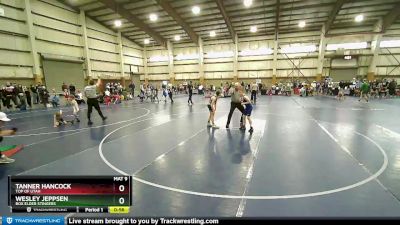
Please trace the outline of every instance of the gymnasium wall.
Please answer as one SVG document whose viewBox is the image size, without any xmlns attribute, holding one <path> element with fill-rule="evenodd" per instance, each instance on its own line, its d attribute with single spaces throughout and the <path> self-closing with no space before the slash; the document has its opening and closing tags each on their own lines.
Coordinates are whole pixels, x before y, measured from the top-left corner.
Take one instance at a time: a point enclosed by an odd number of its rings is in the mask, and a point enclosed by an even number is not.
<svg viewBox="0 0 400 225">
<path fill-rule="evenodd" d="M 312 80 L 316 76 L 317 72 L 318 50 L 316 52 L 308 53 L 284 54 L 278 51 L 277 62 L 277 80 L 287 80 L 292 79 L 307 80 L 305 79 Z M 310 45 L 316 45 L 318 49 L 320 38 L 320 31 L 314 31 L 310 32 L 297 32 L 281 34 L 279 36 L 279 45 L 278 49 L 281 49 L 289 45 L 297 44 Z"/>
<path fill-rule="evenodd" d="M 149 78 L 150 81 L 154 81 L 154 80 L 158 81 L 165 80 L 169 80 L 169 72 L 168 61 L 158 62 L 151 62 L 148 60 L 147 67 L 147 71 Z M 148 46 L 150 47 L 146 47 L 146 51 L 147 57 L 148 59 L 152 57 L 157 56 L 161 56 L 166 57 L 168 56 L 168 52 L 165 48 L 158 46 Z M 144 76 L 142 75 L 140 80 L 144 80 Z"/>
<path fill-rule="evenodd" d="M 174 68 L 175 80 L 180 81 L 184 80 L 191 81 L 189 80 L 195 81 L 199 81 L 200 76 L 199 75 L 199 71 L 200 69 L 199 64 L 199 60 L 197 59 L 178 60 L 174 57 Z M 198 47 L 196 47 L 194 43 L 176 43 L 173 47 L 173 52 L 174 56 L 176 56 L 180 54 L 183 55 L 192 55 L 199 54 L 199 50 Z"/>
<path fill-rule="evenodd" d="M 0 7 L 4 9 L 5 16 L 0 16 L 0 84 L 3 84 L 8 81 L 15 80 L 24 80 L 24 84 L 27 83 L 33 82 L 33 74 L 32 70 L 33 66 L 33 59 L 31 53 L 31 48 L 28 37 L 28 30 L 26 22 L 26 15 L 24 11 L 24 0 L 0 0 Z"/>
<path fill-rule="evenodd" d="M 79 13 L 57 1 L 51 0 L 30 0 L 34 31 L 36 49 L 39 54 L 50 54 L 80 58 L 84 58 L 84 44 L 83 33 Z M 28 36 L 29 32 L 24 0 L 0 0 L 0 6 L 5 12 L 5 16 L 0 17 L 0 83 L 4 83 L 12 80 L 18 83 L 34 83 L 33 68 L 33 57 L 31 51 L 31 47 Z M 122 75 L 120 65 L 121 57 L 119 53 L 117 33 L 86 17 L 87 34 L 87 38 L 92 75 L 95 79 L 99 76 L 108 79 L 120 79 Z M 131 72 L 138 74 L 143 73 L 143 62 L 142 47 L 122 37 L 124 69 L 125 73 L 124 75 L 128 80 Z M 43 74 L 41 63 L 39 60 L 40 68 L 40 74 Z M 86 68 L 82 67 L 86 72 Z"/>
<path fill-rule="evenodd" d="M 255 37 L 239 38 L 238 47 L 238 79 L 242 81 L 253 81 L 260 78 L 263 82 L 272 83 L 273 71 L 273 54 L 258 56 L 241 56 L 240 52 L 247 49 L 269 48 L 273 49 L 274 45 L 274 36 L 257 36 Z M 371 34 L 359 35 L 331 37 L 326 37 L 326 44 L 334 44 L 346 42 L 346 43 L 359 42 L 367 42 L 369 46 L 365 49 L 347 50 L 343 52 L 326 50 L 323 65 L 322 76 L 330 76 L 332 68 L 331 67 L 332 59 L 339 58 L 343 59 L 344 54 L 349 54 L 356 58 L 357 64 L 355 69 L 356 73 L 347 75 L 349 80 L 355 77 L 366 77 L 373 55 L 371 48 L 371 43 L 375 37 Z M 276 78 L 279 82 L 293 79 L 311 81 L 316 79 L 318 62 L 318 50 L 310 53 L 284 54 L 278 51 L 277 58 L 277 67 Z M 215 82 L 212 80 L 220 80 L 233 81 L 233 57 L 227 57 L 212 59 L 206 58 L 207 52 L 234 51 L 234 43 L 230 40 L 215 40 L 213 41 L 204 41 L 203 47 L 204 53 L 204 67 L 205 79 L 208 83 L 219 84 L 219 81 Z M 377 60 L 377 65 L 376 74 L 377 78 L 388 77 L 387 78 L 400 76 L 400 48 L 381 48 Z M 319 49 L 320 39 L 320 31 L 314 31 L 310 32 L 302 32 L 282 34 L 279 37 L 279 43 L 278 50 L 290 44 L 314 45 Z M 174 71 L 176 80 L 198 80 L 199 61 L 195 59 L 193 60 L 174 60 Z M 162 63 L 150 63 L 149 74 L 150 80 L 168 80 L 168 62 Z M 191 43 L 173 43 L 174 56 L 181 54 L 191 54 L 198 53 L 198 47 Z M 400 40 L 400 24 L 394 24 L 383 37 L 382 40 Z M 161 54 L 167 55 L 167 51 L 160 47 L 150 47 L 147 54 L 153 56 Z M 159 77 L 154 77 L 156 72 Z"/>
<path fill-rule="evenodd" d="M 273 54 L 269 55 L 255 56 L 241 56 L 239 53 L 238 58 L 238 79 L 241 80 L 251 79 L 252 80 L 256 79 L 271 78 L 273 70 L 272 71 L 273 65 Z M 259 37 L 247 38 L 239 39 L 238 46 L 238 52 L 249 50 L 255 50 L 261 48 L 269 48 L 274 49 L 274 42 L 273 37 L 269 36 L 261 36 Z"/>
<path fill-rule="evenodd" d="M 234 51 L 234 43 L 229 38 L 224 40 L 219 40 L 205 41 L 203 42 L 204 62 L 204 79 L 209 80 L 218 79 L 216 80 L 232 79 L 234 74 L 233 73 L 234 68 L 233 67 L 233 63 L 234 57 L 212 58 L 207 58 L 207 54 L 214 52 L 223 52 Z"/>
<path fill-rule="evenodd" d="M 398 48 L 384 48 L 380 50 L 380 52 L 377 63 L 377 75 L 381 76 L 388 77 L 394 76 L 398 78 L 400 77 L 400 47 Z M 392 25 L 390 28 L 388 28 L 383 38 L 383 40 L 394 40 L 392 39 L 400 40 L 400 18 L 398 18 L 397 23 Z"/>
</svg>

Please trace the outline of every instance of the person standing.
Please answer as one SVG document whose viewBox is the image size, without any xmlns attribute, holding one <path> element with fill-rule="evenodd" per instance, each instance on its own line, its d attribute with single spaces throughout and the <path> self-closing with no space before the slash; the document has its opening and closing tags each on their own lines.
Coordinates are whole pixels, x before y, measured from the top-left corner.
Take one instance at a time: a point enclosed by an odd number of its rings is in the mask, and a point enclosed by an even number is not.
<svg viewBox="0 0 400 225">
<path fill-rule="evenodd" d="M 204 95 L 203 89 L 203 85 L 201 83 L 198 88 L 198 91 L 199 95 Z"/>
<path fill-rule="evenodd" d="M 16 128 L 12 128 L 11 130 L 1 130 L 0 128 L 0 142 L 2 141 L 4 136 L 10 136 L 15 134 L 17 130 Z M 14 159 L 9 158 L 5 155 L 0 152 L 0 164 L 6 164 L 11 163 L 15 161 Z M 5 121 L 6 123 L 12 119 L 9 119 L 5 113 L 1 112 L 0 113 L 0 126 L 3 126 Z"/>
<path fill-rule="evenodd" d="M 134 99 L 134 95 L 135 85 L 134 83 L 133 80 L 129 86 L 130 90 L 130 93 Z"/>
<path fill-rule="evenodd" d="M 220 95 L 220 91 L 216 91 L 216 94 L 212 96 L 211 96 L 209 104 L 207 106 L 209 110 L 209 116 L 208 120 L 207 127 L 211 127 L 215 129 L 216 129 L 220 128 L 215 124 L 215 115 L 217 103 L 217 101 Z"/>
<path fill-rule="evenodd" d="M 92 80 L 90 80 L 89 85 L 84 88 L 84 93 L 87 99 L 88 109 L 87 115 L 88 121 L 88 125 L 92 125 L 94 123 L 91 121 L 91 117 L 92 109 L 94 107 L 102 119 L 103 121 L 107 119 L 108 118 L 103 115 L 99 105 L 98 99 L 97 90 L 96 90 L 99 84 L 100 78 L 97 83 L 97 84 Z"/>
<path fill-rule="evenodd" d="M 39 99 L 39 103 L 42 103 L 43 102 L 44 88 L 44 87 L 40 82 L 37 86 L 37 90 Z"/>
<path fill-rule="evenodd" d="M 20 104 L 19 102 L 19 107 L 21 111 L 26 111 L 27 106 L 27 102 L 25 94 L 21 92 L 22 93 L 17 94 L 19 95 Z"/>
<path fill-rule="evenodd" d="M 73 110 L 73 114 L 76 121 L 76 122 L 80 122 L 79 118 L 79 114 L 78 114 L 80 110 L 79 107 L 78 103 L 75 98 L 76 97 L 72 95 L 71 97 L 70 95 L 70 99 Z"/>
<path fill-rule="evenodd" d="M 164 101 L 166 104 L 167 100 L 167 90 L 164 86 L 162 89 L 162 94 L 164 98 Z"/>
<path fill-rule="evenodd" d="M 24 93 L 22 85 L 16 85 L 15 92 L 16 100 L 18 108 L 21 106 L 22 102 L 21 97 L 25 99 L 26 100 L 24 96 Z M 26 104 L 25 105 L 26 107 Z"/>
<path fill-rule="evenodd" d="M 5 89 L 6 105 L 6 106 L 9 110 L 11 107 L 11 101 L 13 97 L 14 91 L 14 86 L 13 86 L 9 83 L 7 83 Z"/>
<path fill-rule="evenodd" d="M 256 98 L 258 90 L 258 85 L 254 82 L 251 86 L 251 101 L 254 103 L 256 103 Z"/>
<path fill-rule="evenodd" d="M 53 94 L 51 98 L 51 103 L 53 108 L 55 108 L 59 106 L 60 99 L 59 98 L 54 88 L 52 91 L 53 93 L 51 94 Z"/>
<path fill-rule="evenodd" d="M 72 84 L 71 83 L 69 87 L 70 95 L 75 95 L 76 88 L 74 88 L 76 87 Z"/>
<path fill-rule="evenodd" d="M 171 103 L 174 103 L 173 98 L 173 91 L 172 87 L 169 87 L 168 90 L 168 95 L 171 101 Z"/>
<path fill-rule="evenodd" d="M 33 104 L 38 104 L 39 102 L 39 98 L 37 90 L 37 86 L 33 85 L 32 86 L 31 84 L 30 89 L 32 93 L 33 100 Z"/>
<path fill-rule="evenodd" d="M 64 81 L 61 87 L 62 92 L 67 92 L 68 90 L 68 88 L 67 83 L 66 85 Z"/>
<path fill-rule="evenodd" d="M 389 91 L 389 95 L 392 97 L 396 95 L 396 87 L 397 85 L 394 79 L 391 79 L 393 80 L 389 83 L 388 87 Z"/>
<path fill-rule="evenodd" d="M 107 89 L 106 89 L 103 96 L 103 100 L 104 104 L 108 106 L 110 105 L 112 100 L 111 96 L 111 92 Z"/>
<path fill-rule="evenodd" d="M 31 94 L 29 90 L 25 85 L 24 87 L 23 87 L 27 102 L 30 108 L 32 108 L 32 99 Z"/>
<path fill-rule="evenodd" d="M 226 124 L 226 128 L 229 129 L 230 122 L 234 111 L 236 108 L 243 114 L 245 114 L 244 108 L 242 104 L 241 103 L 241 87 L 239 83 L 235 83 L 234 85 L 234 89 L 231 94 L 231 104 L 227 122 Z"/>
<path fill-rule="evenodd" d="M 76 94 L 75 99 L 77 102 L 79 106 L 82 102 L 84 104 L 86 103 L 83 98 L 83 95 L 79 89 L 78 89 Z"/>
<path fill-rule="evenodd" d="M 246 128 L 246 118 L 249 123 L 250 127 L 249 132 L 252 133 L 253 133 L 254 130 L 252 124 L 251 115 L 253 108 L 251 101 L 248 97 L 249 96 L 243 95 L 243 100 L 242 105 L 246 106 L 245 107 L 245 112 L 242 119 L 243 119 L 243 125 L 245 130 Z"/>
<path fill-rule="evenodd" d="M 188 104 L 191 105 L 193 105 L 192 97 L 193 93 L 193 88 L 192 81 L 190 81 L 187 87 L 189 96 L 188 100 Z"/>
<path fill-rule="evenodd" d="M 152 99 L 154 103 L 157 99 L 157 103 L 159 103 L 158 92 L 158 85 L 155 85 L 152 89 Z"/>
<path fill-rule="evenodd" d="M 121 84 L 119 83 L 118 82 L 116 87 L 117 91 L 117 94 L 121 95 L 122 94 L 122 90 L 123 88 Z"/>
<path fill-rule="evenodd" d="M 360 100 L 365 99 L 367 103 L 368 102 L 368 98 L 369 98 L 368 94 L 370 89 L 368 82 L 365 80 L 364 79 L 362 85 L 361 83 L 360 92 L 360 99 L 357 101 L 362 101 Z"/>
<path fill-rule="evenodd" d="M 41 88 L 41 96 L 40 94 L 42 103 L 44 106 L 44 108 L 47 108 L 49 101 L 50 94 L 49 93 L 45 86 L 42 85 Z"/>
<path fill-rule="evenodd" d="M 2 102 L 4 107 L 6 106 L 5 102 L 4 91 L 5 87 L 3 86 L 0 90 L 0 99 L 1 103 L 0 104 L 0 112 L 2 110 L 1 105 Z"/>
</svg>

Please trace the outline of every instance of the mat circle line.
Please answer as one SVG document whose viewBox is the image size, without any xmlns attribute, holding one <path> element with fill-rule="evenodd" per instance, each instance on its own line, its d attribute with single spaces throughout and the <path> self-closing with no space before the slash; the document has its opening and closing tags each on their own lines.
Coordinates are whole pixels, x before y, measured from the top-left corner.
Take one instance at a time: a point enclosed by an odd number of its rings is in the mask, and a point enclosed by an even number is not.
<svg viewBox="0 0 400 225">
<path fill-rule="evenodd" d="M 352 189 L 363 185 L 375 179 L 379 176 L 384 172 L 388 165 L 388 157 L 384 149 L 377 143 L 373 140 L 367 136 L 356 131 L 354 133 L 366 139 L 378 148 L 381 153 L 383 157 L 383 163 L 379 170 L 370 176 L 360 181 L 353 184 L 329 190 L 302 194 L 282 195 L 233 195 L 217 194 L 202 192 L 192 191 L 183 189 L 175 188 L 168 186 L 163 185 L 148 181 L 132 175 L 132 179 L 138 182 L 154 187 L 173 192 L 197 196 L 214 198 L 231 199 L 239 199 L 262 200 L 294 199 L 321 196 L 340 192 Z M 107 134 L 101 141 L 98 148 L 99 154 L 104 163 L 112 169 L 122 175 L 130 176 L 130 174 L 118 168 L 109 162 L 103 153 L 103 144 L 107 138 L 116 132 L 120 130 L 129 126 L 133 125 L 135 123 L 129 123 L 114 130 Z"/>
</svg>

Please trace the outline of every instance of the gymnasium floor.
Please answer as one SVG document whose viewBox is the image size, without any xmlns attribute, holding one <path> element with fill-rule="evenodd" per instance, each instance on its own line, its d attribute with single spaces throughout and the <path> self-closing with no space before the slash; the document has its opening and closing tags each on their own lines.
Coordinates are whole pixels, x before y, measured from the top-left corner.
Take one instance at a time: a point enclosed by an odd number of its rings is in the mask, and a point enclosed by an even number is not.
<svg viewBox="0 0 400 225">
<path fill-rule="evenodd" d="M 9 215 L 7 204 L 7 174 L 40 175 L 98 175 L 129 174 L 134 176 L 132 216 L 209 216 L 296 217 L 301 216 L 322 217 L 400 217 L 400 110 L 399 99 L 373 100 L 369 103 L 360 103 L 354 98 L 347 98 L 343 103 L 328 97 L 291 97 L 261 96 L 254 108 L 253 115 L 255 131 L 252 136 L 239 130 L 239 112 L 235 111 L 229 131 L 224 128 L 229 108 L 229 99 L 220 99 L 218 103 L 217 123 L 222 129 L 214 130 L 205 128 L 208 114 L 205 99 L 195 95 L 195 105 L 189 107 L 186 103 L 186 97 L 177 98 L 173 105 L 163 102 L 158 104 L 129 102 L 102 109 L 109 119 L 103 124 L 97 113 L 93 112 L 94 126 L 87 128 L 86 110 L 82 110 L 80 124 L 61 129 L 52 127 L 52 110 L 9 114 L 13 121 L 6 125 L 19 127 L 19 134 L 15 137 L 6 138 L 2 144 L 24 144 L 26 148 L 14 156 L 16 163 L 0 166 L 0 214 Z"/>
</svg>

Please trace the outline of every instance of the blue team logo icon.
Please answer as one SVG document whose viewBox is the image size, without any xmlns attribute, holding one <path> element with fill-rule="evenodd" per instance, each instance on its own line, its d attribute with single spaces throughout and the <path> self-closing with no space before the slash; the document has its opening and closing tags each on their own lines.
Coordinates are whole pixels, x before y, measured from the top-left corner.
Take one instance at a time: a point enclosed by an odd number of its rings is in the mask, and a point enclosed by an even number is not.
<svg viewBox="0 0 400 225">
<path fill-rule="evenodd" d="M 12 217 L 7 217 L 6 220 L 7 224 L 12 224 L 13 220 Z"/>
</svg>

